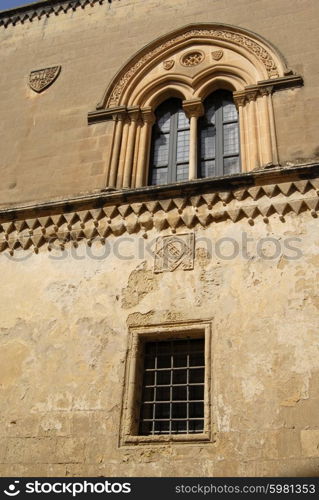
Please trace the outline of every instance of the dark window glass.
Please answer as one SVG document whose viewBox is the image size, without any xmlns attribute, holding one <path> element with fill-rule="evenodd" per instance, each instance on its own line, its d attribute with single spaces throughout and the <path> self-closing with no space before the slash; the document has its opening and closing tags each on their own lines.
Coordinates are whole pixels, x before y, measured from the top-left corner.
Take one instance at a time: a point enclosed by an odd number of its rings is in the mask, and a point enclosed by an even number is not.
<svg viewBox="0 0 319 500">
<path fill-rule="evenodd" d="M 212 94 L 205 100 L 204 105 L 205 111 L 204 116 L 199 119 L 198 156 L 198 162 L 199 168 L 198 177 L 210 177 L 227 175 L 236 173 L 240 171 L 239 133 L 238 118 L 237 110 L 233 101 L 231 92 L 223 90 L 218 90 Z"/>
<path fill-rule="evenodd" d="M 188 179 L 189 153 L 189 143 L 190 137 L 189 122 L 182 108 L 182 102 L 178 99 L 173 98 L 166 101 L 159 106 L 156 111 L 156 122 L 153 128 L 149 183 L 152 185 L 160 185 Z"/>
<path fill-rule="evenodd" d="M 182 433 L 186 434 L 203 432 L 204 420 L 204 339 L 189 339 L 187 340 L 178 340 L 146 343 L 144 351 L 144 371 L 142 401 L 140 415 L 140 423 L 139 434 L 144 435 Z"/>
</svg>

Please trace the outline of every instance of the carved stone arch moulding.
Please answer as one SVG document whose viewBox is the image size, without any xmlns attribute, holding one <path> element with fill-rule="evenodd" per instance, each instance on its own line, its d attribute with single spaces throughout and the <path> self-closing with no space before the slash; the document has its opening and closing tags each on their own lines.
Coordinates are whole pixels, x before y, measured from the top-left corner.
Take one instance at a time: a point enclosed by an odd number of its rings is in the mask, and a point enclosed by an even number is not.
<svg viewBox="0 0 319 500">
<path fill-rule="evenodd" d="M 161 97 L 167 94 L 167 89 L 184 96 L 183 105 L 191 124 L 191 136 L 189 170 L 189 180 L 196 178 L 196 143 L 192 144 L 192 136 L 196 142 L 196 121 L 203 111 L 202 101 L 208 93 L 219 88 L 231 88 L 239 114 L 240 140 L 242 170 L 246 171 L 278 164 L 275 124 L 272 102 L 272 92 L 278 89 L 302 84 L 302 79 L 289 70 L 281 54 L 268 42 L 254 33 L 233 26 L 217 24 L 199 24 L 187 26 L 158 39 L 145 47 L 131 58 L 118 73 L 110 84 L 96 110 L 88 114 L 90 123 L 112 118 L 114 122 L 114 134 L 107 181 L 109 187 L 119 188 L 140 187 L 146 185 L 152 125 L 154 121 L 154 111 Z"/>
</svg>

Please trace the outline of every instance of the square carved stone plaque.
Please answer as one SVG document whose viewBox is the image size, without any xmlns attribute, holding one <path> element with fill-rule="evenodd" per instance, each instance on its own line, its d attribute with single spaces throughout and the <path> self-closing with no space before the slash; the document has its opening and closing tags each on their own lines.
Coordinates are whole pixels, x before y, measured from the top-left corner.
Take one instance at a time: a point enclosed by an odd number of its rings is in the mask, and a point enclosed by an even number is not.
<svg viewBox="0 0 319 500">
<path fill-rule="evenodd" d="M 193 232 L 185 234 L 169 235 L 157 238 L 156 243 L 154 261 L 154 272 L 157 273 L 168 271 L 173 271 L 178 268 L 185 270 L 190 270 L 194 268 L 194 245 L 195 241 Z"/>
</svg>

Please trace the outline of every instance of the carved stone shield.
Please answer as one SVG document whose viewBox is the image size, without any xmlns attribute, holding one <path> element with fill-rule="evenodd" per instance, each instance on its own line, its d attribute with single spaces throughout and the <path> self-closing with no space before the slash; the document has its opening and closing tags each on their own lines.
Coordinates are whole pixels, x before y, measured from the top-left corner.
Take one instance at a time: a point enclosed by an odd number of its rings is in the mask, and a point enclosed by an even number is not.
<svg viewBox="0 0 319 500">
<path fill-rule="evenodd" d="M 212 58 L 215 60 L 220 60 L 222 58 L 223 54 L 223 50 L 217 50 L 213 52 L 212 53 Z"/>
<path fill-rule="evenodd" d="M 157 238 L 154 258 L 154 272 L 157 273 L 168 271 L 173 271 L 178 268 L 185 270 L 193 269 L 194 265 L 194 233 L 185 233 L 187 234 L 169 235 Z"/>
<path fill-rule="evenodd" d="M 174 67 L 175 61 L 171 59 L 172 60 L 167 60 L 163 62 L 163 66 L 165 70 L 169 70 Z"/>
<path fill-rule="evenodd" d="M 61 70 L 61 66 L 57 66 L 34 71 L 31 72 L 29 78 L 29 85 L 32 90 L 38 93 L 42 92 L 42 91 L 50 86 L 57 78 Z"/>
</svg>

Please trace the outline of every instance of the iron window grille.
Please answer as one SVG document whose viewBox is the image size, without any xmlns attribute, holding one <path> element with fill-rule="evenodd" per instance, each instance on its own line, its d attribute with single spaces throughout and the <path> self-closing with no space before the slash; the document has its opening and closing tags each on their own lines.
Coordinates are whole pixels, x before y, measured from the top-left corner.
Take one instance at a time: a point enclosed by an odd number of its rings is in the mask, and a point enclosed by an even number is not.
<svg viewBox="0 0 319 500">
<path fill-rule="evenodd" d="M 144 363 L 143 386 L 140 416 L 139 435 L 180 434 L 190 434 L 203 433 L 204 427 L 204 388 L 205 372 L 204 339 L 195 339 L 162 341 L 158 342 L 145 342 L 144 347 Z"/>
</svg>

